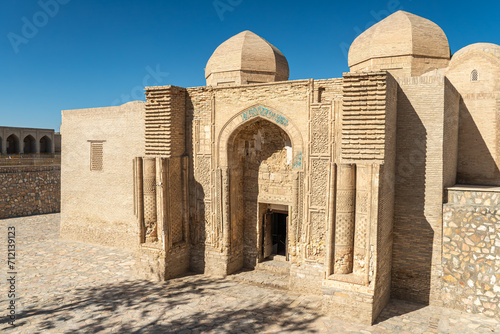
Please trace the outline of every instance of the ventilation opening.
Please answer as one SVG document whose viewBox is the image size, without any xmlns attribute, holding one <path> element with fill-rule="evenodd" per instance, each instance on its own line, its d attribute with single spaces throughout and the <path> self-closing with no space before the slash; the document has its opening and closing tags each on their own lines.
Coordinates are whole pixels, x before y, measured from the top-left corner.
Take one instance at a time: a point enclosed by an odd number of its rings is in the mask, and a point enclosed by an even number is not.
<svg viewBox="0 0 500 334">
<path fill-rule="evenodd" d="M 473 82 L 477 82 L 478 80 L 478 72 L 477 70 L 473 70 L 471 73 L 471 81 Z"/>
<path fill-rule="evenodd" d="M 91 145 L 90 152 L 90 170 L 93 171 L 102 171 L 103 169 L 103 142 L 91 142 L 90 145 Z"/>
</svg>

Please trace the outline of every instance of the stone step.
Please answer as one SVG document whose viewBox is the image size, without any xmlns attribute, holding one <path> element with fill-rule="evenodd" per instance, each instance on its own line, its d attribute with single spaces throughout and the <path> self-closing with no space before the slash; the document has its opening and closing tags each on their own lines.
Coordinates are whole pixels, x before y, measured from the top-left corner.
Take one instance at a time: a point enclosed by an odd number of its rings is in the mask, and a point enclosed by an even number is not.
<svg viewBox="0 0 500 334">
<path fill-rule="evenodd" d="M 285 275 L 289 275 L 290 271 L 290 263 L 275 257 L 275 259 L 271 260 L 264 261 L 257 264 L 256 269 L 256 270 L 261 271 L 263 271 L 271 273 L 276 273 Z"/>
<path fill-rule="evenodd" d="M 228 278 L 237 281 L 259 286 L 271 287 L 276 289 L 287 290 L 289 289 L 289 275 L 285 274 L 275 273 L 259 270 L 245 270 L 232 275 L 229 275 Z"/>
</svg>

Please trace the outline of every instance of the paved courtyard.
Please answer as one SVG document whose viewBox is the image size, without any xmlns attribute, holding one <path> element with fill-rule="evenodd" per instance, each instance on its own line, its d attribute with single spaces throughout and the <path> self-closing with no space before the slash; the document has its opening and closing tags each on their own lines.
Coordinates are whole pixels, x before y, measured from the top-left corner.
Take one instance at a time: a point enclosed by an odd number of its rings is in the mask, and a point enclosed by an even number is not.
<svg viewBox="0 0 500 334">
<path fill-rule="evenodd" d="M 500 333 L 500 320 L 462 313 L 457 311 L 393 300 L 383 312 L 374 327 L 343 322 L 325 317 L 316 311 L 320 301 L 318 297 L 255 286 L 229 279 L 214 279 L 198 274 L 161 283 L 155 283 L 137 279 L 133 270 L 134 258 L 131 252 L 59 239 L 59 214 L 3 220 L 0 220 L 0 227 L 2 232 L 1 247 L 4 251 L 0 278 L 3 283 L 1 288 L 0 325 L 4 333 L 282 333 L 290 332 L 303 333 Z M 7 234 L 9 226 L 14 226 L 16 231 L 15 289 L 16 297 L 16 328 L 9 325 L 7 296 L 9 291 L 7 259 Z"/>
</svg>

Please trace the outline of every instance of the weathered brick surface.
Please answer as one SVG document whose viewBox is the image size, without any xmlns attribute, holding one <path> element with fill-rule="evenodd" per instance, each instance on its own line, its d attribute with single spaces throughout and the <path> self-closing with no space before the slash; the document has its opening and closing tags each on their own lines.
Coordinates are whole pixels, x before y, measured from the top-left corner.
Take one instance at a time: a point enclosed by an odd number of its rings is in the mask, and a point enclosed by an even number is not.
<svg viewBox="0 0 500 334">
<path fill-rule="evenodd" d="M 60 166 L 33 166 L 31 167 L 0 167 L 0 219 L 5 218 L 60 212 L 61 185 L 60 180 L 61 174 L 61 170 Z"/>
</svg>

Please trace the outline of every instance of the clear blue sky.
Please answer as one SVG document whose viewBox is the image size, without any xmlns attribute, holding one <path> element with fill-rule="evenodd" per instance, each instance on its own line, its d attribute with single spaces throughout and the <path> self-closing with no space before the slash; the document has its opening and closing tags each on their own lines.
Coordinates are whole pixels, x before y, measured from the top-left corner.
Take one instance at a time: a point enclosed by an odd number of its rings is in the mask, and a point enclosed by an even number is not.
<svg viewBox="0 0 500 334">
<path fill-rule="evenodd" d="M 155 0 L 3 0 L 0 15 L 0 125 L 7 126 L 53 128 L 59 131 L 61 110 L 116 105 L 132 100 L 144 99 L 142 92 L 143 85 L 174 85 L 186 87 L 205 85 L 204 68 L 208 59 L 219 44 L 243 30 L 250 30 L 268 40 L 282 51 L 289 61 L 290 79 L 323 78 L 339 77 L 348 70 L 346 52 L 350 44 L 359 33 L 394 11 L 401 9 L 432 20 L 444 30 L 449 40 L 452 53 L 464 46 L 477 42 L 500 43 L 500 5 L 498 1 L 444 1 L 402 0 L 376 1 L 217 0 L 181 1 Z"/>
</svg>

